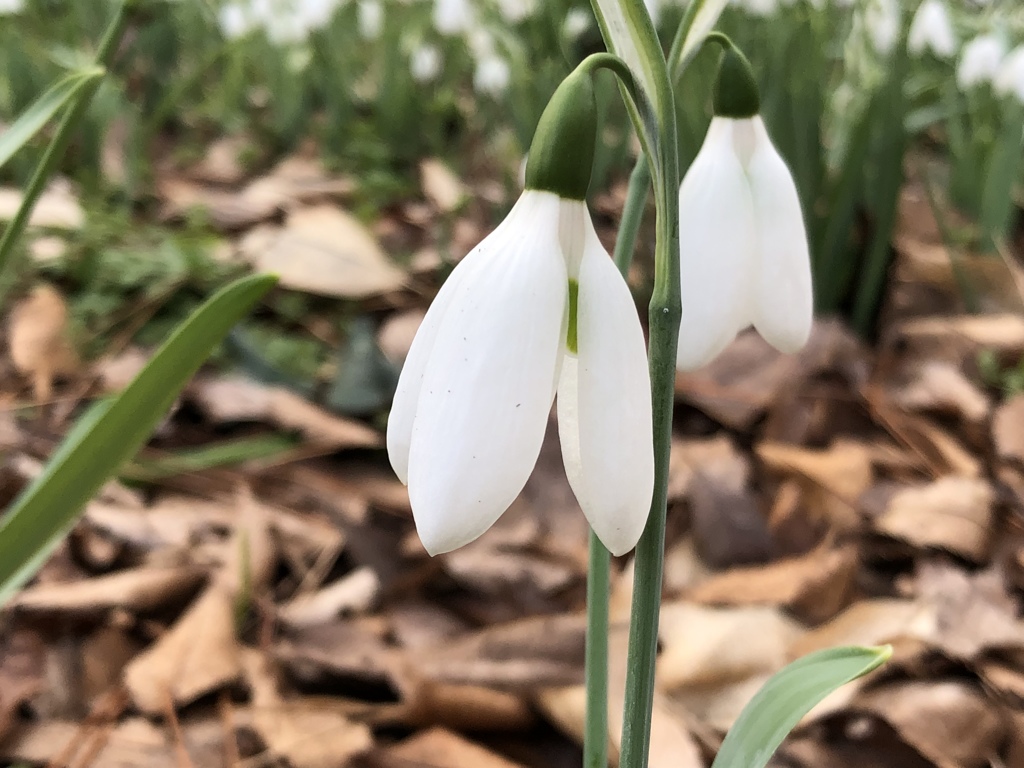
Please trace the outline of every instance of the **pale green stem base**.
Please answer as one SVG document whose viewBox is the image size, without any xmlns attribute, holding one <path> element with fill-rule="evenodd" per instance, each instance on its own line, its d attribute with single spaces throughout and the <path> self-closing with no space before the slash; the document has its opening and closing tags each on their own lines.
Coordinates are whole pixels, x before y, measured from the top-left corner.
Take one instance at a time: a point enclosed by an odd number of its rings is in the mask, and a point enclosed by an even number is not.
<svg viewBox="0 0 1024 768">
<path fill-rule="evenodd" d="M 583 767 L 588 768 L 608 768 L 608 657 L 610 570 L 610 554 L 595 534 L 591 531 L 589 543 L 589 560 L 587 590 L 587 628 L 585 658 L 586 702 Z"/>
</svg>

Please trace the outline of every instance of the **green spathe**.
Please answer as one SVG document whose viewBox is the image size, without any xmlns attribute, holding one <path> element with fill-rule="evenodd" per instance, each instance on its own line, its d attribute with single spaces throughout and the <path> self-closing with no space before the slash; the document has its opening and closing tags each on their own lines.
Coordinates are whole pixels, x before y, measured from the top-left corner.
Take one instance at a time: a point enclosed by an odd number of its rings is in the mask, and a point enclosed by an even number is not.
<svg viewBox="0 0 1024 768">
<path fill-rule="evenodd" d="M 714 92 L 714 112 L 715 116 L 737 119 L 751 118 L 760 112 L 759 92 L 750 63 L 741 51 L 730 45 L 725 51 L 720 66 Z"/>
<path fill-rule="evenodd" d="M 581 66 L 566 77 L 553 94 L 541 117 L 531 145 L 526 171 L 526 189 L 552 192 L 563 199 L 585 200 L 589 186 L 596 142 L 597 109 L 590 72 Z"/>
</svg>

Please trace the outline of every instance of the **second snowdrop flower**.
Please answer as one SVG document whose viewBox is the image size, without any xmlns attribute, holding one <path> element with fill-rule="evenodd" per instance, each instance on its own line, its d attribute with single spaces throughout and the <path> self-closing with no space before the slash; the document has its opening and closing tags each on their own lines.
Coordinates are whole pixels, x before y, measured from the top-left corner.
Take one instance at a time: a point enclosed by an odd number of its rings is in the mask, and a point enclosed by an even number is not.
<svg viewBox="0 0 1024 768">
<path fill-rule="evenodd" d="M 530 152 L 525 190 L 505 221 L 457 265 L 429 309 L 405 361 L 388 424 L 388 454 L 397 476 L 408 485 L 414 519 L 423 545 L 432 555 L 450 551 L 479 537 L 511 505 L 528 480 L 538 457 L 556 391 L 563 457 L 570 484 L 593 529 L 612 553 L 621 554 L 633 548 L 644 529 L 653 491 L 654 468 L 650 387 L 643 333 L 628 288 L 598 239 L 584 201 L 589 182 L 595 142 L 596 110 L 588 73 L 577 70 L 559 87 L 543 115 Z"/>
<path fill-rule="evenodd" d="M 956 75 L 958 85 L 964 90 L 985 83 L 992 84 L 999 71 L 1006 53 L 1006 46 L 1002 39 L 994 34 L 982 34 L 972 39 L 964 48 L 962 52 Z"/>
<path fill-rule="evenodd" d="M 935 55 L 941 58 L 950 58 L 956 52 L 957 44 L 956 36 L 946 7 L 943 0 L 925 0 L 919 7 L 914 16 L 908 34 L 908 49 L 912 54 L 919 55 L 929 50 Z"/>
<path fill-rule="evenodd" d="M 677 355 L 677 368 L 684 370 L 698 368 L 717 356 L 743 328 L 752 324 L 768 342 L 784 352 L 793 352 L 805 345 L 812 325 L 813 305 L 809 250 L 799 197 L 789 169 L 772 144 L 759 113 L 759 98 L 748 61 L 737 51 L 729 47 L 723 58 L 714 99 L 715 114 L 702 147 L 682 182 L 679 195 L 682 320 Z"/>
</svg>

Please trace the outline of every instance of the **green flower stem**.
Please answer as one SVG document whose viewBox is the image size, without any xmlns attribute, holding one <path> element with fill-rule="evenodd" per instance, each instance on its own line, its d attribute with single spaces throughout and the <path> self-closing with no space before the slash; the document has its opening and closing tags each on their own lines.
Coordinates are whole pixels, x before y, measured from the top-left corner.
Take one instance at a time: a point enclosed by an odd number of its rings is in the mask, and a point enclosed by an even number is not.
<svg viewBox="0 0 1024 768">
<path fill-rule="evenodd" d="M 662 58 L 657 85 L 659 92 L 657 102 L 665 108 L 658 114 L 658 133 L 662 138 L 655 187 L 657 217 L 656 222 L 655 285 L 649 309 L 649 353 L 652 393 L 655 482 L 648 522 L 635 551 L 633 591 L 630 624 L 620 768 L 646 768 L 649 750 L 663 565 L 669 465 L 675 385 L 675 364 L 681 312 L 679 265 L 679 219 L 678 200 L 679 178 L 676 119 L 673 90 L 667 69 Z"/>
<path fill-rule="evenodd" d="M 586 698 L 583 762 L 584 768 L 608 768 L 608 671 L 610 564 L 610 553 L 591 530 L 589 542 L 589 560 L 587 582 L 587 628 L 585 652 L 585 676 Z"/>
<path fill-rule="evenodd" d="M 48 179 L 57 166 L 64 154 L 73 131 L 81 122 L 93 96 L 102 82 L 102 77 L 84 87 L 64 114 L 51 140 L 31 177 L 18 210 L 0 238 L 0 285 L 4 284 L 4 277 L 10 267 L 14 246 L 22 234 Z M 122 2 L 118 7 L 113 18 L 107 28 L 97 51 L 95 62 L 97 66 L 107 69 L 112 60 L 126 25 L 126 2 Z"/>
<path fill-rule="evenodd" d="M 650 168 L 645 153 L 639 153 L 629 180 L 627 194 L 617 235 L 614 254 L 615 263 L 623 277 L 627 276 L 635 249 L 635 245 L 641 223 L 651 181 Z"/>
</svg>

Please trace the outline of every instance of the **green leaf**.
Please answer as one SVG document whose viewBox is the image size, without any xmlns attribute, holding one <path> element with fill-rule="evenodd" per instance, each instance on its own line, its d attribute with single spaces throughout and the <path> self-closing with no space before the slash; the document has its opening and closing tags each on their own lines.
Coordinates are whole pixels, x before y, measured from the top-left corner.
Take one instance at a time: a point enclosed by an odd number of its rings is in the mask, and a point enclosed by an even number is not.
<svg viewBox="0 0 1024 768">
<path fill-rule="evenodd" d="M 671 105 L 663 103 L 667 75 L 665 59 L 652 22 L 641 0 L 591 0 L 604 39 L 610 52 L 622 59 L 633 74 L 640 94 L 648 103 L 638 104 L 626 96 L 626 105 L 644 150 L 649 157 L 660 158 L 659 147 L 658 115 L 664 115 Z"/>
<path fill-rule="evenodd" d="M 812 708 L 834 690 L 876 669 L 891 656 L 891 646 L 878 648 L 842 647 L 814 652 L 792 663 L 770 678 L 746 706 L 726 736 L 711 768 L 763 768 L 787 735 Z"/>
<path fill-rule="evenodd" d="M 185 385 L 229 331 L 277 281 L 275 276 L 258 275 L 240 279 L 219 291 L 190 316 L 156 352 L 146 366 L 119 395 L 94 406 L 79 421 L 49 461 L 43 473 L 17 498 L 0 523 L 0 608 L 32 576 L 74 524 L 82 507 L 115 472 L 140 449 Z"/>
<path fill-rule="evenodd" d="M 59 80 L 45 92 L 31 105 L 0 135 L 0 169 L 4 166 L 10 158 L 33 138 L 65 105 L 72 101 L 85 86 L 98 81 L 104 76 L 104 71 L 101 67 L 73 73 Z"/>
<path fill-rule="evenodd" d="M 680 67 L 685 65 L 698 50 L 700 45 L 716 24 L 729 0 L 695 0 L 696 9 L 691 18 L 685 38 L 679 52 L 678 59 L 670 62 L 670 70 L 676 77 Z"/>
<path fill-rule="evenodd" d="M 1020 174 L 1022 159 L 1022 138 L 1024 134 L 1024 108 L 1012 100 L 1008 100 L 1002 128 L 991 151 L 984 183 L 981 204 L 981 222 L 985 234 L 993 244 L 1001 244 L 1008 238 L 1016 209 L 1013 192 Z"/>
</svg>

